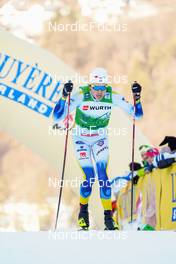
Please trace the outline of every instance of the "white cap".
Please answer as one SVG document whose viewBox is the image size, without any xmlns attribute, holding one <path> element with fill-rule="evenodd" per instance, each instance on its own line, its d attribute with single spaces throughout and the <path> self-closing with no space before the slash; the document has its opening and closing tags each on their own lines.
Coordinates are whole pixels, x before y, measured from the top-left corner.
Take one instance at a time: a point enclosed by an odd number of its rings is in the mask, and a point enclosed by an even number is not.
<svg viewBox="0 0 176 264">
<path fill-rule="evenodd" d="M 108 82 L 108 75 L 106 70 L 102 68 L 96 68 L 90 73 L 89 82 L 91 84 L 97 83 L 100 84 L 107 84 Z"/>
</svg>

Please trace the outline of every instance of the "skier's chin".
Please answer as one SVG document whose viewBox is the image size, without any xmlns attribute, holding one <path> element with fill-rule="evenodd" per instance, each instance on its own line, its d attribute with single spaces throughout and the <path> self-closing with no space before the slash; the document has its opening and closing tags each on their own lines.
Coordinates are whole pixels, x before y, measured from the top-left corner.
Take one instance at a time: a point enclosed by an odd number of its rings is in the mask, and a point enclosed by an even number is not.
<svg viewBox="0 0 176 264">
<path fill-rule="evenodd" d="M 94 96 L 96 100 L 100 100 L 104 97 L 101 95 L 98 95 Z"/>
</svg>

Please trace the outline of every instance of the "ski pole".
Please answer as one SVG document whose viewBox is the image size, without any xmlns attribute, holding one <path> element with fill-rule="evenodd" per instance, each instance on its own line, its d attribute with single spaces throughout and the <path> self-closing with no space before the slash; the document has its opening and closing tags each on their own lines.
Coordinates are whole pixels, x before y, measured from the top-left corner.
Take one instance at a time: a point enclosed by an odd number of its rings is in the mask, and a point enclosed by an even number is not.
<svg viewBox="0 0 176 264">
<path fill-rule="evenodd" d="M 62 169 L 61 184 L 59 192 L 59 196 L 58 201 L 57 211 L 54 230 L 55 232 L 57 228 L 57 225 L 59 217 L 60 207 L 62 195 L 63 185 L 65 170 L 66 161 L 67 153 L 68 140 L 69 130 L 69 120 L 70 104 L 70 92 L 68 95 L 68 103 L 67 116 L 66 129 L 65 146 L 64 152 L 63 165 Z"/>
<path fill-rule="evenodd" d="M 134 194 L 133 185 L 134 169 L 134 157 L 135 141 L 135 116 L 136 102 L 134 94 L 133 97 L 134 103 L 133 101 L 134 108 L 133 121 L 133 125 L 132 140 L 132 172 L 131 187 L 131 223 L 133 220 L 133 198 Z"/>
</svg>

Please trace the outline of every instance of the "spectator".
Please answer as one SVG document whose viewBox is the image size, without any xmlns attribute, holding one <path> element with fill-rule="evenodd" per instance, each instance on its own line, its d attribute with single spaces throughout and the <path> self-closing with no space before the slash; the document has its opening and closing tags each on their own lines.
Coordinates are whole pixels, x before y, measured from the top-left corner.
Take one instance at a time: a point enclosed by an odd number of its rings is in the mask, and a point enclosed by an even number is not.
<svg viewBox="0 0 176 264">
<path fill-rule="evenodd" d="M 141 156 L 143 165 L 145 166 L 147 161 L 146 162 L 147 158 L 146 154 L 147 150 L 151 149 L 152 147 L 148 145 L 141 145 L 139 148 L 139 149 Z"/>
<path fill-rule="evenodd" d="M 145 154 L 146 158 L 145 160 L 147 161 L 148 165 L 151 170 L 154 168 L 159 168 L 161 169 L 166 168 L 172 165 L 176 160 L 176 137 L 168 136 L 166 136 L 162 142 L 161 141 L 160 146 L 161 146 L 168 144 L 163 148 L 162 149 L 160 153 L 154 150 L 157 150 L 155 149 L 149 149 Z"/>
<path fill-rule="evenodd" d="M 170 136 L 166 136 L 163 141 L 158 145 L 161 146 L 168 144 L 167 145 L 168 151 L 164 151 L 167 152 L 172 153 L 172 154 L 176 152 L 176 137 Z"/>
</svg>

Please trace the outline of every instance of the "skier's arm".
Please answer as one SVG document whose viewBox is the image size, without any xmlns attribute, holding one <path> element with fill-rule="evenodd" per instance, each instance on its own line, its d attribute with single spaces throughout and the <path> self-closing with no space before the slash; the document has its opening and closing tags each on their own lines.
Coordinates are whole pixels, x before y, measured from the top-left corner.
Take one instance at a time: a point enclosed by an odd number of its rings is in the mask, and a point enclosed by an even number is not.
<svg viewBox="0 0 176 264">
<path fill-rule="evenodd" d="M 112 96 L 113 104 L 115 106 L 121 107 L 119 108 L 123 109 L 127 114 L 128 112 L 128 114 L 133 116 L 134 114 L 134 106 L 128 102 L 126 101 L 124 97 L 115 92 L 114 91 Z M 135 119 L 139 119 L 143 116 L 143 112 L 142 105 L 140 101 L 140 99 L 138 99 L 137 101 L 136 99 L 135 108 Z"/>
<path fill-rule="evenodd" d="M 53 118 L 55 123 L 65 119 L 66 115 L 67 117 L 68 107 L 68 103 L 66 102 L 66 98 L 63 96 L 62 96 L 54 108 L 53 113 Z M 70 113 L 76 109 L 76 108 L 82 100 L 82 93 L 80 92 L 78 92 L 71 96 L 70 101 Z"/>
<path fill-rule="evenodd" d="M 152 163 L 155 168 L 159 167 L 160 168 L 164 168 L 169 166 L 174 162 L 176 162 L 176 153 L 170 153 L 164 152 L 166 153 L 162 153 L 154 157 L 153 163 Z"/>
</svg>

